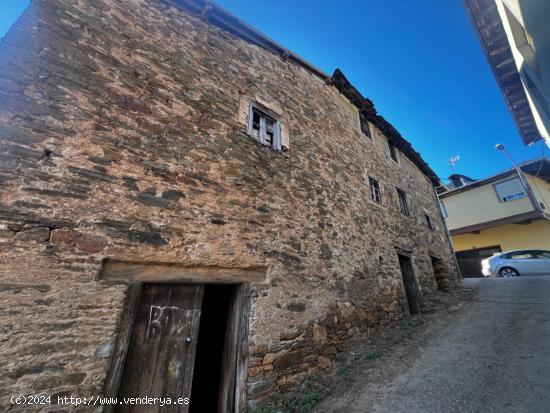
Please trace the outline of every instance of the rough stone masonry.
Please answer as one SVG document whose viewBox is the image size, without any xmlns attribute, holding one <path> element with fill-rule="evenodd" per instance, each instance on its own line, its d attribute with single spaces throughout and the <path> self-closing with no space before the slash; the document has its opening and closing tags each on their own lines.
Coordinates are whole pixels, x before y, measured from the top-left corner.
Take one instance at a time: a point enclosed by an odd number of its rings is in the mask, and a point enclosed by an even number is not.
<svg viewBox="0 0 550 413">
<path fill-rule="evenodd" d="M 363 338 L 369 327 L 400 318 L 408 311 L 396 249 L 409 251 L 423 295 L 437 288 L 431 257 L 440 259 L 440 286 L 452 285 L 457 276 L 433 188 L 433 174 L 407 142 L 350 86 L 328 80 L 284 54 L 277 54 L 209 21 L 208 17 L 156 0 L 35 0 L 0 43 L 0 360 L 0 405 L 8 407 L 10 394 L 80 395 L 101 393 L 109 366 L 127 287 L 106 282 L 98 276 L 104 260 L 228 268 L 267 267 L 265 282 L 252 284 L 248 388 L 249 400 L 257 400 L 274 391 L 294 388 L 310 374 L 328 368 L 343 344 Z M 280 151 L 259 144 L 248 135 L 247 104 L 253 100 L 279 116 L 284 150 Z M 395 187 L 406 191 L 412 216 L 401 214 Z M 369 176 L 380 181 L 382 204 L 371 200 Z M 360 131 L 360 110 L 369 118 L 372 139 Z M 398 164 L 389 156 L 388 139 L 400 148 Z M 427 226 L 426 215 L 430 217 L 435 228 Z"/>
</svg>

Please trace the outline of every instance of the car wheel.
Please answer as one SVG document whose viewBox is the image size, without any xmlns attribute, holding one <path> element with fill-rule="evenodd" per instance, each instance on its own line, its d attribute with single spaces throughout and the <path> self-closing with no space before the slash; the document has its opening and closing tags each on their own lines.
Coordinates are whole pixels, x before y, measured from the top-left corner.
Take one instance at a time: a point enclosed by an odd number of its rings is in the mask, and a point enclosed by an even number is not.
<svg viewBox="0 0 550 413">
<path fill-rule="evenodd" d="M 520 275 L 518 271 L 510 267 L 503 267 L 498 272 L 501 277 L 516 277 Z"/>
</svg>

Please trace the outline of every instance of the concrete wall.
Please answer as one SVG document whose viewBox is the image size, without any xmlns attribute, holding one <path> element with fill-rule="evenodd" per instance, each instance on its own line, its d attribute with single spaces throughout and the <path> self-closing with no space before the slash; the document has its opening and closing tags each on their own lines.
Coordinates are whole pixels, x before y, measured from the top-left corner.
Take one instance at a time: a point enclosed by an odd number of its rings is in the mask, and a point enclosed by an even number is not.
<svg viewBox="0 0 550 413">
<path fill-rule="evenodd" d="M 526 197 L 506 202 L 501 202 L 495 190 L 494 185 L 518 177 L 516 176 L 509 176 L 498 181 L 489 183 L 447 196 L 442 198 L 442 202 L 447 212 L 447 225 L 450 230 L 457 229 L 468 226 L 487 222 L 531 211 L 533 211 L 533 207 L 531 201 Z"/>
<path fill-rule="evenodd" d="M 512 52 L 519 73 L 528 97 L 530 106 L 539 130 L 549 146 L 550 144 L 550 26 L 547 19 L 550 14 L 550 3 L 545 0 L 495 0 Z"/>
<path fill-rule="evenodd" d="M 550 183 L 547 182 L 535 176 L 527 175 L 526 177 L 535 197 L 538 202 L 544 204 L 546 211 L 550 210 Z"/>
<path fill-rule="evenodd" d="M 478 234 L 464 234 L 452 236 L 454 248 L 458 252 L 470 249 L 494 246 L 499 245 L 503 251 L 518 249 L 550 249 L 550 221 L 541 219 L 537 219 L 526 225 L 511 224 L 483 230 Z"/>
<path fill-rule="evenodd" d="M 534 210 L 533 206 L 528 197 L 505 202 L 501 202 L 495 190 L 494 185 L 514 178 L 518 179 L 516 175 L 511 175 L 505 178 L 463 191 L 458 191 L 440 199 L 448 215 L 446 219 L 448 228 L 451 230 L 492 221 L 532 211 Z M 540 178 L 524 174 L 524 176 L 531 188 L 536 201 L 545 205 L 546 209 L 550 209 L 550 184 Z"/>
<path fill-rule="evenodd" d="M 402 154 L 400 166 L 390 159 L 386 139 L 378 130 L 371 141 L 360 132 L 357 109 L 334 88 L 306 70 L 158 1 L 110 1 L 36 0 L 0 44 L 0 309 L 2 373 L 0 377 L 1 406 L 14 394 L 58 394 L 87 395 L 100 393 L 110 360 L 126 287 L 111 285 L 96 277 L 105 257 L 125 261 L 228 267 L 267 266 L 267 280 L 253 285 L 249 397 L 256 400 L 273 391 L 293 387 L 311 373 L 328 368 L 335 354 L 347 343 L 363 338 L 369 327 L 401 317 L 407 310 L 395 246 L 411 250 L 422 291 L 427 294 L 436 287 L 429 254 L 440 257 L 450 283 L 454 280 L 451 256 L 430 181 Z M 247 99 L 259 100 L 279 112 L 289 137 L 289 151 L 276 152 L 249 139 L 240 109 Z M 380 180 L 384 188 L 384 205 L 369 202 L 368 174 Z M 397 184 L 409 194 L 413 217 L 400 215 L 395 189 Z M 425 221 L 426 212 L 437 226 L 431 231 Z"/>
</svg>

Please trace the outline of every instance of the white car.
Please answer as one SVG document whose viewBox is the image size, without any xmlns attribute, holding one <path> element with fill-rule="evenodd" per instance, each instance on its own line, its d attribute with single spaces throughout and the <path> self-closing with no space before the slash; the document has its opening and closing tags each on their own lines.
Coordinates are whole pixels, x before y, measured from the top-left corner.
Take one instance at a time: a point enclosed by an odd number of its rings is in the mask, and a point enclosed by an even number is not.
<svg viewBox="0 0 550 413">
<path fill-rule="evenodd" d="M 523 275 L 535 275 L 550 274 L 550 251 L 546 250 L 515 250 L 498 253 L 489 258 L 482 260 L 482 272 L 484 276 L 490 276 L 513 277 Z"/>
</svg>

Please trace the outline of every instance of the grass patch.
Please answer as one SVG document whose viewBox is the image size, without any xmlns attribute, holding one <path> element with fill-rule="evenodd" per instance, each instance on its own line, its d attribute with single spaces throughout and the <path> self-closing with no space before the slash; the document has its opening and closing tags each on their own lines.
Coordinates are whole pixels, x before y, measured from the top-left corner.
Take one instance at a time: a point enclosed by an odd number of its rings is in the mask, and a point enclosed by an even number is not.
<svg viewBox="0 0 550 413">
<path fill-rule="evenodd" d="M 351 369 L 349 366 L 345 365 L 341 367 L 339 371 L 340 375 L 343 379 L 347 381 L 351 380 Z"/>
<path fill-rule="evenodd" d="M 380 355 L 380 353 L 374 350 L 370 350 L 372 351 L 367 351 L 365 354 L 365 359 L 368 360 L 373 360 L 379 357 Z"/>
<path fill-rule="evenodd" d="M 253 409 L 248 409 L 248 413 L 307 413 L 311 411 L 315 405 L 322 400 L 322 393 L 318 383 L 316 375 L 311 375 L 306 379 L 301 387 L 301 389 L 287 396 L 284 396 L 272 402 L 266 406 Z"/>
<path fill-rule="evenodd" d="M 409 319 L 404 319 L 400 320 L 399 324 L 401 329 L 409 330 L 419 325 L 419 321 L 412 318 L 407 318 Z"/>
</svg>

